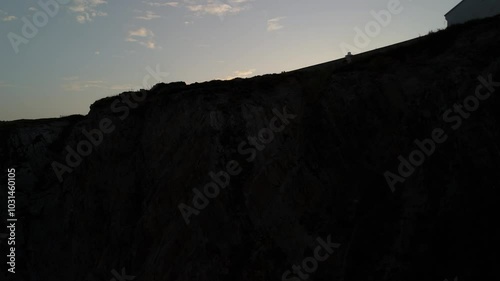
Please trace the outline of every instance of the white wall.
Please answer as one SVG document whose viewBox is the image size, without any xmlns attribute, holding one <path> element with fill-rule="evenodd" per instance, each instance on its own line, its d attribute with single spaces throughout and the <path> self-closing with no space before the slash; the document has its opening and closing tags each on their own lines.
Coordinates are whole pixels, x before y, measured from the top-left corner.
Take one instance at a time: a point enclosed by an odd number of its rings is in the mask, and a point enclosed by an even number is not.
<svg viewBox="0 0 500 281">
<path fill-rule="evenodd" d="M 448 14 L 446 15 L 446 19 L 448 23 L 448 26 L 452 25 L 466 22 L 473 19 L 477 19 L 489 17 L 500 14 L 500 0 L 464 0 L 461 4 Z"/>
</svg>

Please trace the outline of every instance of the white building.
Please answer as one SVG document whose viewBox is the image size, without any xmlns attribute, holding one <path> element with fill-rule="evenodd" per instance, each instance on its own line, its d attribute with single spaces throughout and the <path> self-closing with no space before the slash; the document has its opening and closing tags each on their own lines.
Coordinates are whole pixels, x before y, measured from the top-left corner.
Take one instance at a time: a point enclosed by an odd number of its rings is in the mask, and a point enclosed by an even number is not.
<svg viewBox="0 0 500 281">
<path fill-rule="evenodd" d="M 456 6 L 445 15 L 447 21 L 449 26 L 466 22 L 474 19 L 478 19 L 485 18 L 493 16 L 500 14 L 500 0 L 464 0 Z"/>
</svg>

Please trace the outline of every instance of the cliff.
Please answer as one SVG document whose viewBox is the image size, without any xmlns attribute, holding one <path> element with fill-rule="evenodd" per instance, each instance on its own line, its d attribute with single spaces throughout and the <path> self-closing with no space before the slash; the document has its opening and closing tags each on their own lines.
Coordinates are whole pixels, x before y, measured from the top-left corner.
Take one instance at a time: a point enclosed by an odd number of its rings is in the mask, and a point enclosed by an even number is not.
<svg viewBox="0 0 500 281">
<path fill-rule="evenodd" d="M 147 91 L 129 92 L 95 102 L 87 116 L 72 116 L 59 119 L 0 122 L 0 151 L 2 172 L 15 167 L 17 182 L 17 273 L 14 280 L 110 280 L 123 271 L 134 280 L 298 280 L 306 275 L 309 280 L 453 280 L 493 280 L 497 261 L 498 215 L 500 148 L 500 97 L 500 39 L 498 17 L 449 28 L 388 50 L 353 57 L 352 64 L 339 61 L 285 73 L 227 81 L 214 81 L 187 85 L 183 83 L 159 84 Z M 315 270 L 306 271 L 303 261 L 315 255 L 319 240 L 339 243 L 324 261 L 318 261 Z M 293 271 L 294 264 L 302 266 L 301 274 Z M 7 252 L 6 243 L 1 243 L 1 253 Z M 6 192 L 2 191 L 0 201 L 6 202 Z M 3 207 L 0 214 L 7 217 Z"/>
</svg>

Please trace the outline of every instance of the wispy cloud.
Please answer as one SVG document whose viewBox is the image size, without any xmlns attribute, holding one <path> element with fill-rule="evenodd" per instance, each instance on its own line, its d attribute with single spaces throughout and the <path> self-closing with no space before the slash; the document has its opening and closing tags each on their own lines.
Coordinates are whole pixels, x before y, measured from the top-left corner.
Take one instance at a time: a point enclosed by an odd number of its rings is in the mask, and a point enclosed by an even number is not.
<svg viewBox="0 0 500 281">
<path fill-rule="evenodd" d="M 218 16 L 218 17 L 222 18 L 227 15 L 231 15 L 237 14 L 249 8 L 248 3 L 255 0 L 181 0 L 183 1 L 169 2 L 154 2 L 144 1 L 142 2 L 152 7 L 182 7 L 186 9 L 192 13 L 197 16 L 208 15 Z"/>
<path fill-rule="evenodd" d="M 93 21 L 94 18 L 100 16 L 107 16 L 107 13 L 99 10 L 99 6 L 104 4 L 108 4 L 106 0 L 74 0 L 74 4 L 68 8 L 71 12 L 76 14 L 76 20 L 80 23 L 85 23 Z"/>
<path fill-rule="evenodd" d="M 179 2 L 149 2 L 143 1 L 143 3 L 145 3 L 150 6 L 155 7 L 166 7 L 168 6 L 173 7 L 177 7 L 179 6 Z"/>
<path fill-rule="evenodd" d="M 16 20 L 17 18 L 16 16 L 10 15 L 6 12 L 2 10 L 0 10 L 0 20 L 6 22 Z"/>
<path fill-rule="evenodd" d="M 144 28 L 140 28 L 136 30 L 133 30 L 129 31 L 129 37 L 143 37 L 154 36 L 153 32 L 151 30 Z M 133 39 L 132 41 L 134 41 Z"/>
<path fill-rule="evenodd" d="M 186 8 L 197 15 L 213 15 L 217 16 L 221 18 L 229 14 L 237 14 L 248 8 L 248 6 L 244 4 L 250 1 L 246 0 L 230 0 L 226 1 L 216 0 L 183 0 L 186 4 Z"/>
<path fill-rule="evenodd" d="M 276 17 L 278 18 L 274 18 L 267 21 L 267 31 L 271 32 L 274 31 L 279 30 L 285 27 L 280 23 L 280 21 L 286 18 L 284 17 Z"/>
<path fill-rule="evenodd" d="M 235 78 L 243 78 L 247 77 L 251 75 L 255 72 L 255 69 L 249 69 L 251 70 L 239 71 L 235 71 L 233 76 L 229 76 L 224 79 L 226 80 L 231 80 Z"/>
<path fill-rule="evenodd" d="M 241 12 L 250 8 L 249 2 L 253 2 L 255 0 L 182 0 L 178 1 L 160 2 L 142 1 L 147 5 L 153 7 L 181 7 L 186 9 L 190 12 L 197 16 L 208 15 L 217 16 L 223 19 L 227 15 L 233 15 L 241 13 Z M 140 19 L 150 19 L 146 16 Z M 189 21 L 184 22 L 187 24 L 193 23 Z"/>
<path fill-rule="evenodd" d="M 130 30 L 126 39 L 127 42 L 136 42 L 150 49 L 154 49 L 158 48 L 156 45 L 154 38 L 155 37 L 154 33 L 150 30 L 146 28 L 143 27 L 135 30 Z"/>
<path fill-rule="evenodd" d="M 16 16 L 10 15 L 11 16 L 7 16 L 2 19 L 4 21 L 11 21 L 17 19 L 17 18 Z"/>
<path fill-rule="evenodd" d="M 151 20 L 159 18 L 161 18 L 162 17 L 156 14 L 152 11 L 135 11 L 142 14 L 143 15 L 137 16 L 136 15 L 136 19 L 147 20 Z"/>
</svg>

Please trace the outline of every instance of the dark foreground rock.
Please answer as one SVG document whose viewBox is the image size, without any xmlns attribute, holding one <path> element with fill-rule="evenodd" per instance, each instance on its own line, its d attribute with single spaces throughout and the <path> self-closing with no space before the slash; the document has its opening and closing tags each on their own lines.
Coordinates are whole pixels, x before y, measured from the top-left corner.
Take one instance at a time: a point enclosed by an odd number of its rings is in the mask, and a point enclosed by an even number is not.
<svg viewBox="0 0 500 281">
<path fill-rule="evenodd" d="M 483 86 L 477 109 L 467 111 L 473 104 L 480 77 L 500 82 L 500 18 L 470 23 L 432 34 L 389 52 L 354 57 L 351 64 L 327 64 L 284 74 L 188 85 L 183 83 L 159 84 L 149 91 L 135 93 L 136 97 L 147 97 L 134 108 L 125 109 L 124 97 L 134 101 L 133 92 L 95 102 L 87 116 L 73 116 L 60 119 L 6 122 L 0 123 L 0 147 L 2 172 L 14 167 L 17 172 L 17 272 L 13 280 L 120 280 L 116 275 L 127 274 L 126 280 L 242 280 L 347 280 L 454 280 L 495 280 L 498 260 L 498 204 L 500 181 L 500 86 Z M 188 225 L 178 206 L 193 206 L 194 189 L 200 190 L 213 181 L 209 173 L 229 172 L 228 165 L 239 171 L 197 215 L 190 215 Z M 443 129 L 446 140 L 423 152 L 424 162 L 413 169 L 403 168 L 410 175 L 394 185 L 393 193 L 384 175 L 388 171 L 397 177 L 401 159 L 409 160 L 410 154 L 420 148 L 414 140 L 432 139 L 434 129 Z M 90 136 L 94 143 L 88 156 L 70 158 L 74 168 L 66 160 L 68 148 L 76 150 Z M 315 257 L 319 239 L 338 243 L 323 261 L 314 262 L 307 257 Z M 444 113 L 467 100 L 463 114 L 453 112 L 443 118 Z M 54 161 L 69 167 L 64 172 L 54 173 Z M 250 144 L 259 134 L 267 143 L 257 140 L 256 149 Z M 1 243 L 1 253 L 7 252 L 7 243 Z M 300 272 L 293 273 L 293 264 L 301 266 Z M 6 201 L 6 193 L 2 187 L 1 201 Z M 3 207 L 0 214 L 5 218 L 7 212 Z M 102 140 L 94 130 L 100 128 Z M 102 127 L 114 131 L 105 134 Z M 196 204 L 206 204 L 202 198 Z"/>
</svg>

